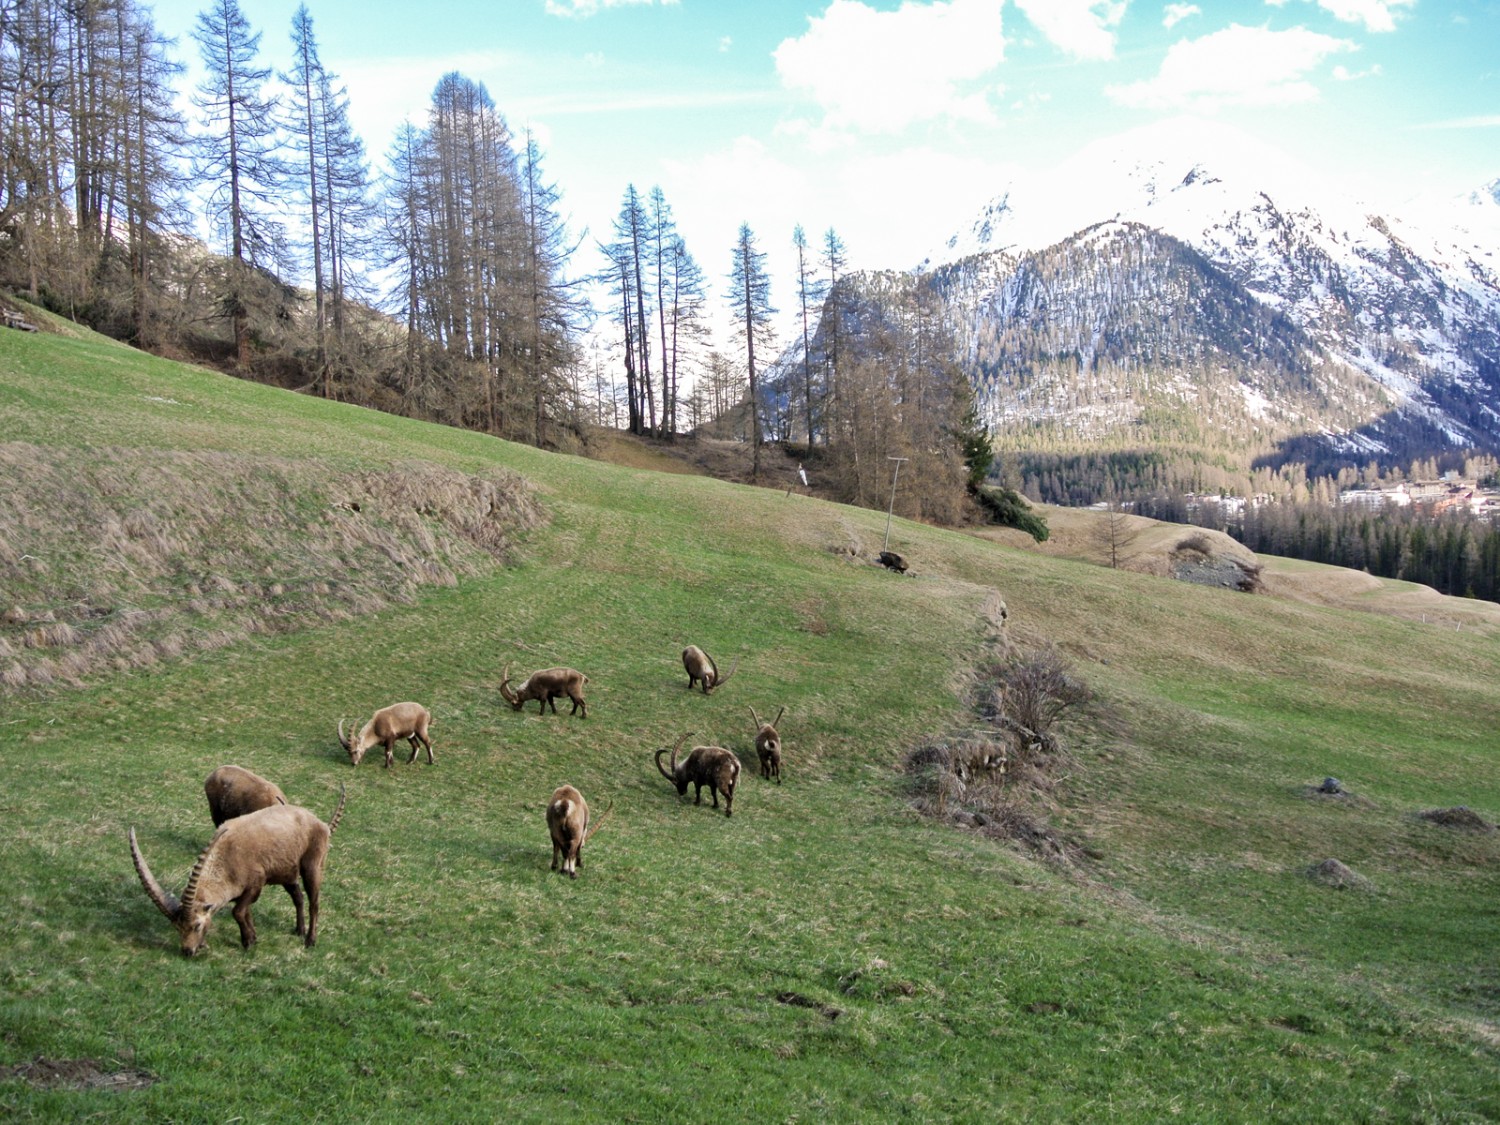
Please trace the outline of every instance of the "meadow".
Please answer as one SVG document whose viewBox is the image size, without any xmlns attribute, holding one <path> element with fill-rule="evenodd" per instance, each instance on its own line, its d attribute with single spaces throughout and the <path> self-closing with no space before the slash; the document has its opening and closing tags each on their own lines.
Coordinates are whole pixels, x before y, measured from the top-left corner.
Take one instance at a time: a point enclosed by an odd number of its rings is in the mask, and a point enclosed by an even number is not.
<svg viewBox="0 0 1500 1125">
<path fill-rule="evenodd" d="M 1492 824 L 1499 815 L 1500 630 L 1186 585 L 897 520 L 891 540 L 914 564 L 906 577 L 875 567 L 886 515 L 774 491 L 563 456 L 283 392 L 138 354 L 90 336 L 0 333 L 0 612 L 0 944 L 0 1113 L 10 1120 L 605 1121 L 1479 1121 L 1500 1119 L 1500 839 L 1423 820 L 1422 811 L 1465 805 Z M 1062 726 L 1070 765 L 1037 808 L 1071 847 L 1064 861 L 921 815 L 902 762 L 915 747 L 983 726 L 974 706 L 987 666 L 1049 647 L 1065 656 L 1096 697 Z M 260 942 L 244 952 L 227 909 L 192 960 L 136 881 L 125 837 L 132 826 L 158 878 L 176 892 L 211 832 L 202 779 L 225 762 L 256 770 L 326 819 L 346 785 L 348 805 L 328 858 L 318 945 L 302 947 L 286 894 L 270 887 L 254 908 Z M 431 707 L 436 762 L 349 765 L 335 726 L 403 698 Z M 732 819 L 678 797 L 651 760 L 685 733 L 735 749 L 745 765 Z M 574 882 L 553 873 L 543 808 L 564 781 L 612 811 Z M 499 697 L 500 676 L 555 665 L 587 673 L 588 718 L 513 710 Z M 786 708 L 783 785 L 756 777 L 749 709 Z M 712 696 L 688 691 L 679 653 L 692 642 L 739 670 Z M 1307 875 L 1332 857 L 1366 881 L 1336 890 Z M 1310 791 L 1331 774 L 1351 797 L 1325 801 Z"/>
</svg>

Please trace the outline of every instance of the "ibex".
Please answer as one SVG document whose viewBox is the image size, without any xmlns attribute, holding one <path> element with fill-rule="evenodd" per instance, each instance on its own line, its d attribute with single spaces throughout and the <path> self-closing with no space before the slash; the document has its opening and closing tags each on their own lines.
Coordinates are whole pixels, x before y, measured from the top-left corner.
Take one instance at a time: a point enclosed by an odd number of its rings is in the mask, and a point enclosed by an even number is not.
<svg viewBox="0 0 1500 1125">
<path fill-rule="evenodd" d="M 681 737 L 671 751 L 671 770 L 663 766 L 660 758 L 669 752 L 665 747 L 656 751 L 655 760 L 659 771 L 676 786 L 679 796 L 684 796 L 690 783 L 695 786 L 695 805 L 701 804 L 701 788 L 706 785 L 710 788 L 714 808 L 718 808 L 718 797 L 721 792 L 724 796 L 726 817 L 732 815 L 733 795 L 741 767 L 738 758 L 728 749 L 715 746 L 696 746 L 682 762 L 677 762 L 677 755 L 683 742 L 691 736 L 691 731 Z"/>
<path fill-rule="evenodd" d="M 348 753 L 352 764 L 358 766 L 369 749 L 378 744 L 384 747 L 385 766 L 389 769 L 394 759 L 394 746 L 397 740 L 406 738 L 411 746 L 411 753 L 407 764 L 413 763 L 420 747 L 425 747 L 428 764 L 434 764 L 433 750 L 428 731 L 432 716 L 427 708 L 415 702 L 402 702 L 378 710 L 353 739 L 344 737 L 344 720 L 339 720 L 338 733 L 339 742 Z"/>
<path fill-rule="evenodd" d="M 582 795 L 574 786 L 564 784 L 554 791 L 547 807 L 546 818 L 553 846 L 551 870 L 557 871 L 561 862 L 561 871 L 576 880 L 578 867 L 582 865 L 582 850 L 585 843 L 602 825 L 612 808 L 612 801 L 598 821 L 591 823 L 588 805 Z"/>
<path fill-rule="evenodd" d="M 502 696 L 518 712 L 526 702 L 534 699 L 539 702 L 539 714 L 545 714 L 548 705 L 556 715 L 555 699 L 566 695 L 573 703 L 571 714 L 582 712 L 582 718 L 587 718 L 587 707 L 583 695 L 583 685 L 588 682 L 588 677 L 573 669 L 559 667 L 534 672 L 515 689 L 508 689 L 510 664 L 506 664 L 500 688 Z"/>
<path fill-rule="evenodd" d="M 716 687 L 727 681 L 738 667 L 738 657 L 728 673 L 721 677 L 717 666 L 712 657 L 695 645 L 690 645 L 682 651 L 682 660 L 689 677 L 688 689 L 692 690 L 695 684 L 701 682 L 703 694 L 708 694 Z"/>
<path fill-rule="evenodd" d="M 753 706 L 749 706 L 756 726 L 755 745 L 760 764 L 761 776 L 767 779 L 774 778 L 779 786 L 781 779 L 781 739 L 776 728 L 785 710 L 783 705 L 774 721 L 762 724 Z"/>
<path fill-rule="evenodd" d="M 250 771 L 234 765 L 225 765 L 214 770 L 205 780 L 204 788 L 215 827 L 220 826 L 227 820 L 272 806 L 288 804 L 284 793 L 273 783 Z M 294 888 L 290 888 L 295 902 L 301 894 Z"/>
<path fill-rule="evenodd" d="M 257 941 L 250 909 L 268 883 L 294 888 L 299 878 L 306 891 L 308 911 L 305 929 L 301 897 L 294 894 L 297 910 L 296 934 L 304 935 L 307 948 L 315 945 L 323 869 L 330 841 L 344 810 L 346 794 L 342 786 L 340 800 L 331 821 L 325 824 L 309 809 L 288 805 L 276 805 L 227 820 L 196 860 L 180 899 L 165 891 L 155 879 L 140 851 L 133 826 L 128 833 L 132 857 L 139 879 L 152 901 L 178 930 L 184 955 L 196 955 L 204 944 L 213 913 L 227 903 L 235 902 L 233 915 L 239 926 L 242 946 L 247 949 Z"/>
</svg>

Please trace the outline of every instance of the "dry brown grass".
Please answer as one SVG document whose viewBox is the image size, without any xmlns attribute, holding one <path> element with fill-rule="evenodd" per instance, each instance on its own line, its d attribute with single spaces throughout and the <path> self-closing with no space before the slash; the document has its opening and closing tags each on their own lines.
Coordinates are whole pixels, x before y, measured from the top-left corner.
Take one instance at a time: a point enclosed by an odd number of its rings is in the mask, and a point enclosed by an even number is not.
<svg viewBox="0 0 1500 1125">
<path fill-rule="evenodd" d="M 521 536 L 545 520 L 530 482 L 506 469 L 470 476 L 422 462 L 376 472 L 352 472 L 324 464 L 220 452 L 145 452 L 125 449 L 59 450 L 15 443 L 0 446 L 0 472 L 11 485 L 0 495 L 0 565 L 6 604 L 0 610 L 0 688 L 80 683 L 98 672 L 123 670 L 229 645 L 248 635 L 283 632 L 319 622 L 350 618 L 413 599 L 421 587 L 452 584 L 505 562 Z"/>
</svg>

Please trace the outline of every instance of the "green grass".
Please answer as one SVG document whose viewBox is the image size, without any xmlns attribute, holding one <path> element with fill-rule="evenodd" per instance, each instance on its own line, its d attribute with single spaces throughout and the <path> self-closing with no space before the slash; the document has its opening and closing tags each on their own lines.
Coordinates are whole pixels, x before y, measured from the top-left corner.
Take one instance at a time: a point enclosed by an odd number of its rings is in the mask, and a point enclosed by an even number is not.
<svg viewBox="0 0 1500 1125">
<path fill-rule="evenodd" d="M 844 547 L 879 550 L 885 515 L 700 478 L 610 467 L 270 390 L 137 355 L 98 341 L 0 334 L 0 452 L 36 445 L 88 472 L 127 453 L 255 456 L 352 475 L 420 461 L 443 471 L 524 475 L 548 513 L 513 558 L 355 619 L 233 636 L 231 643 L 91 677 L 83 689 L 11 690 L 0 703 L 0 1067 L 78 1058 L 151 1076 L 143 1090 L 48 1089 L 0 1078 L 0 1112 L 10 1119 L 627 1121 L 944 1120 L 1465 1121 L 1500 1119 L 1496 933 L 1500 845 L 1416 821 L 1415 811 L 1463 803 L 1496 820 L 1500 640 L 1393 618 L 1215 591 L 1054 559 L 898 520 L 893 541 L 914 563 L 912 578 L 849 562 Z M 925 821 L 910 809 L 899 762 L 923 738 L 971 722 L 962 694 L 990 648 L 982 606 L 1001 590 L 1019 643 L 1056 642 L 1104 701 L 1065 732 L 1077 764 L 1053 820 L 1097 858 L 1058 870 L 992 840 Z M 330 853 L 318 947 L 300 947 L 286 895 L 272 887 L 256 905 L 260 944 L 242 953 L 231 917 L 219 915 L 203 955 L 189 962 L 136 881 L 124 837 L 133 825 L 159 878 L 176 891 L 211 829 L 200 784 L 226 761 L 254 768 L 327 818 L 344 782 L 349 806 Z M 350 767 L 334 738 L 336 722 L 409 697 L 431 705 L 437 764 Z M 747 765 L 732 819 L 678 799 L 651 758 L 687 730 L 735 749 Z M 542 809 L 563 781 L 614 809 L 573 882 L 552 874 Z M 496 690 L 506 663 L 519 673 L 563 662 L 588 673 L 589 719 L 512 712 Z M 764 714 L 786 704 L 784 785 L 755 777 L 749 703 Z M 713 696 L 687 692 L 678 654 L 691 641 L 741 669 Z M 1374 891 L 1331 891 L 1306 879 L 1306 867 L 1332 855 L 1370 879 Z M 15 591 L 26 542 L 0 543 L 0 587 Z M 1321 803 L 1303 791 L 1332 773 L 1361 800 Z M 0 504 L 24 508 L 29 498 L 0 485 Z M 173 600 L 166 576 L 141 594 Z"/>
</svg>

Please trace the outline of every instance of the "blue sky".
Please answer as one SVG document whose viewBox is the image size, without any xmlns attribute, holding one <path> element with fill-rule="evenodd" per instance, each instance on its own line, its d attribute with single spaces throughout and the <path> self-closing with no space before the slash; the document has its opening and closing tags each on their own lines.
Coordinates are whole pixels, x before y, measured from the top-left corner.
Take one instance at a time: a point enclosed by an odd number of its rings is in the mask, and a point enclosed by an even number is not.
<svg viewBox="0 0 1500 1125">
<path fill-rule="evenodd" d="M 1375 202 L 1465 192 L 1500 176 L 1500 0 L 1244 0 L 1232 3 L 1099 0 L 460 0 L 426 5 L 368 0 L 307 0 L 323 59 L 349 86 L 354 120 L 378 166 L 401 119 L 420 120 L 439 76 L 453 69 L 485 84 L 514 131 L 535 130 L 574 234 L 588 233 L 578 268 L 594 269 L 593 239 L 606 239 L 626 185 L 661 186 L 693 254 L 712 280 L 726 274 L 738 225 L 747 221 L 771 257 L 774 302 L 786 310 L 793 302 L 790 243 L 797 222 L 815 243 L 831 225 L 844 238 L 854 267 L 910 268 L 1018 176 L 1055 166 L 1091 141 L 1187 113 L 1244 131 L 1347 184 L 1349 193 Z M 270 63 L 286 66 L 294 0 L 240 0 Z M 201 1 L 155 0 L 157 27 L 179 39 L 178 56 L 196 63 L 190 32 Z"/>
</svg>

